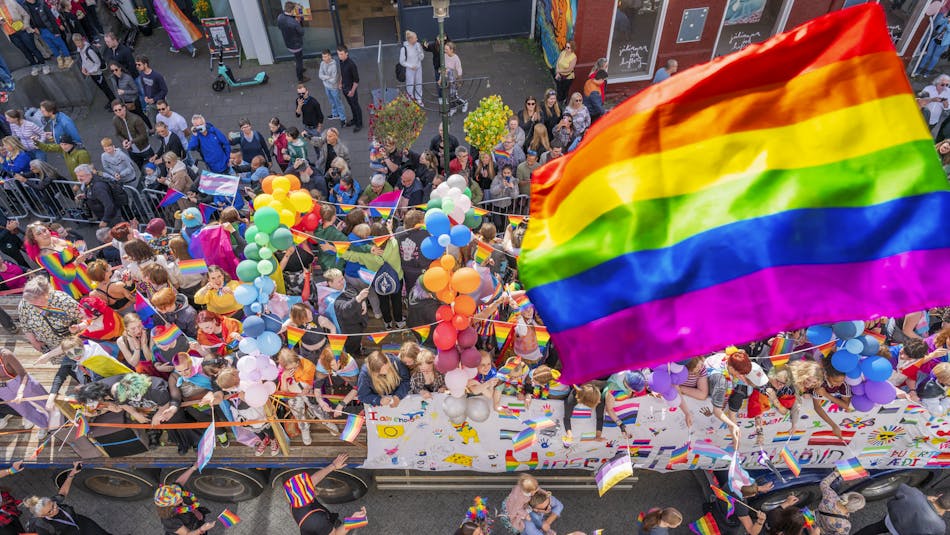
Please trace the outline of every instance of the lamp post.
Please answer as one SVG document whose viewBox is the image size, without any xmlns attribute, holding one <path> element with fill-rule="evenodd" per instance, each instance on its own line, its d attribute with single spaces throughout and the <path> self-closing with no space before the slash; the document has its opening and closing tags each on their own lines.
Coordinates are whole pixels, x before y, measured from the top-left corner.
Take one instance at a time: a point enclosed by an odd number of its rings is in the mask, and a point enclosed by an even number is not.
<svg viewBox="0 0 950 535">
<path fill-rule="evenodd" d="M 433 16 L 438 20 L 439 32 L 438 40 L 439 44 L 439 52 L 441 59 L 441 64 L 439 76 L 439 82 L 441 98 L 440 99 L 440 112 L 442 128 L 443 163 L 446 174 L 448 174 L 449 163 L 451 159 L 447 139 L 449 135 L 449 126 L 448 103 L 449 98 L 447 74 L 445 60 L 445 40 L 444 21 L 449 15 L 449 8 L 450 0 L 431 0 L 431 4 L 433 9 Z"/>
</svg>

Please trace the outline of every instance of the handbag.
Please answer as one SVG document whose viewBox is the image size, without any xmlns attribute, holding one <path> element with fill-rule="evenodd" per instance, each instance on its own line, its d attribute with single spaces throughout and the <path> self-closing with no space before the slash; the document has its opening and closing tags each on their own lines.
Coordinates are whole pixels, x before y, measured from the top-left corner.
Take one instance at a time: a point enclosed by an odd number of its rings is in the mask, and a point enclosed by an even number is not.
<svg viewBox="0 0 950 535">
<path fill-rule="evenodd" d="M 406 68 L 398 61 L 395 67 L 395 73 L 397 81 L 403 83 L 406 81 Z M 406 57 L 408 60 L 408 53 L 407 49 L 404 44 L 401 53 L 406 53 Z"/>
</svg>

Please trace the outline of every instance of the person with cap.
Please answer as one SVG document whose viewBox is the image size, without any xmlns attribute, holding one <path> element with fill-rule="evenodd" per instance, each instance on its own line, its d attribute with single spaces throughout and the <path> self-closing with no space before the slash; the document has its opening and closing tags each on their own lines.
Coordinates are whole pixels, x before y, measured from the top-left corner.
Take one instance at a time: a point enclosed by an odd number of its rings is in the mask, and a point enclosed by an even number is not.
<svg viewBox="0 0 950 535">
<path fill-rule="evenodd" d="M 627 438 L 632 438 L 632 434 L 627 428 L 621 417 L 615 410 L 618 397 L 638 397 L 646 394 L 647 382 L 643 372 L 634 370 L 628 370 L 611 375 L 604 390 L 605 415 L 610 418 Z"/>
<path fill-rule="evenodd" d="M 23 504 L 31 513 L 33 517 L 27 524 L 27 530 L 42 535 L 109 535 L 109 532 L 96 523 L 93 519 L 77 513 L 73 507 L 66 504 L 65 500 L 71 489 L 72 482 L 81 469 L 81 463 L 76 461 L 54 497 L 42 497 L 32 496 L 24 500 Z"/>
<path fill-rule="evenodd" d="M 157 488 L 154 494 L 154 501 L 165 535 L 202 535 L 211 530 L 216 524 L 215 519 L 210 510 L 199 503 L 196 496 L 182 488 L 198 468 L 197 462 L 179 476 L 173 484 L 163 485 Z"/>
<path fill-rule="evenodd" d="M 823 479 L 819 485 L 822 497 L 817 509 L 817 521 L 822 534 L 829 535 L 848 535 L 851 531 L 852 524 L 850 518 L 851 514 L 864 508 L 866 501 L 864 496 L 857 492 L 848 492 L 840 495 L 832 488 L 841 484 L 842 479 L 840 474 L 836 469 Z"/>
<path fill-rule="evenodd" d="M 343 535 L 354 530 L 345 528 L 338 513 L 331 513 L 317 498 L 316 486 L 332 472 L 346 467 L 348 454 L 340 454 L 327 466 L 311 474 L 304 472 L 298 474 L 287 480 L 283 485 L 284 491 L 291 507 L 291 513 L 300 530 L 300 535 Z M 351 516 L 354 518 L 366 518 L 366 511 L 365 506 Z"/>
<path fill-rule="evenodd" d="M 69 134 L 64 133 L 58 136 L 58 142 L 54 143 L 41 142 L 39 137 L 34 137 L 34 142 L 39 149 L 46 152 L 58 153 L 62 154 L 68 171 L 72 180 L 77 180 L 75 170 L 79 165 L 92 163 L 90 155 L 86 149 L 80 147 L 77 141 Z"/>
</svg>

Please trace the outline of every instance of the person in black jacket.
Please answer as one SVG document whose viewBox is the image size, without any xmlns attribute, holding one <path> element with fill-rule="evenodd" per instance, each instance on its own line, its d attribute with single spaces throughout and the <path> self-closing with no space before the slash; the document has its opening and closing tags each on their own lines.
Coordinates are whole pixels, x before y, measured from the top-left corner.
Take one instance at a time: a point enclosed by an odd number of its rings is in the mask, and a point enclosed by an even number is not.
<svg viewBox="0 0 950 535">
<path fill-rule="evenodd" d="M 320 136 L 324 119 L 320 104 L 310 93 L 308 89 L 303 83 L 297 84 L 297 95 L 295 113 L 296 117 L 301 118 L 303 124 L 307 133 L 313 136 Z"/>
<path fill-rule="evenodd" d="M 121 207 L 116 205 L 112 193 L 111 188 L 106 179 L 100 175 L 95 174 L 94 168 L 88 164 L 81 164 L 75 168 L 74 172 L 80 184 L 80 195 L 78 199 L 83 201 L 95 218 L 101 220 L 100 227 L 112 226 L 122 221 Z"/>
<path fill-rule="evenodd" d="M 107 32 L 104 37 L 106 47 L 102 55 L 106 65 L 114 61 L 119 63 L 127 73 L 129 73 L 133 78 L 137 78 L 139 74 L 135 64 L 135 60 L 131 49 L 127 46 L 120 43 L 113 32 Z"/>
<path fill-rule="evenodd" d="M 56 58 L 59 69 L 68 69 L 73 63 L 68 48 L 59 33 L 59 28 L 56 17 L 45 2 L 41 0 L 26 0 L 22 5 L 30 15 L 30 24 L 39 34 L 43 40 L 49 47 Z"/>
<path fill-rule="evenodd" d="M 902 483 L 898 488 L 895 495 L 887 504 L 887 515 L 878 522 L 865 527 L 855 533 L 855 535 L 871 535 L 893 533 L 921 535 L 945 535 L 947 531 L 947 525 L 942 517 L 950 510 L 950 493 L 938 494 L 928 496 L 918 489 L 909 486 Z"/>
<path fill-rule="evenodd" d="M 353 119 L 343 126 L 354 126 L 354 133 L 361 131 L 363 124 L 363 120 L 362 111 L 359 103 L 357 91 L 359 83 L 359 76 L 358 69 L 354 61 L 349 58 L 347 46 L 340 44 L 337 48 L 338 56 L 340 60 L 341 88 L 346 98 L 352 114 Z"/>
<path fill-rule="evenodd" d="M 299 19 L 295 13 L 297 5 L 296 3 L 289 1 L 284 3 L 284 11 L 277 17 L 277 25 L 282 35 L 286 48 L 293 54 L 295 63 L 295 69 L 297 80 L 301 83 L 309 81 L 309 78 L 304 75 L 305 69 L 303 65 L 303 39 L 304 31 Z"/>
<path fill-rule="evenodd" d="M 180 138 L 169 130 L 167 124 L 158 121 L 155 125 L 155 134 L 160 142 L 159 150 L 149 160 L 158 167 L 163 165 L 163 157 L 167 152 L 171 152 L 184 161 L 186 155 L 184 147 L 181 142 Z M 168 174 L 166 169 L 162 174 Z"/>
<path fill-rule="evenodd" d="M 76 461 L 56 495 L 52 497 L 42 497 L 32 496 L 23 501 L 23 505 L 28 508 L 33 516 L 26 527 L 30 531 L 44 535 L 53 535 L 63 533 L 80 533 L 84 535 L 109 535 L 109 533 L 90 518 L 76 512 L 74 508 L 66 504 L 65 500 L 70 490 L 74 478 L 81 468 L 81 463 Z M 69 529 L 74 527 L 75 531 Z"/>
<path fill-rule="evenodd" d="M 326 286 L 342 293 L 332 298 L 328 298 L 328 305 L 333 304 L 333 315 L 331 319 L 335 323 L 339 333 L 344 334 L 354 332 L 365 332 L 367 321 L 365 315 L 365 302 L 368 298 L 369 292 L 368 287 L 358 291 L 352 286 L 346 284 L 346 280 L 341 271 L 335 268 L 331 268 L 325 272 Z M 361 336 L 348 336 L 343 349 L 350 355 L 361 355 Z"/>
</svg>

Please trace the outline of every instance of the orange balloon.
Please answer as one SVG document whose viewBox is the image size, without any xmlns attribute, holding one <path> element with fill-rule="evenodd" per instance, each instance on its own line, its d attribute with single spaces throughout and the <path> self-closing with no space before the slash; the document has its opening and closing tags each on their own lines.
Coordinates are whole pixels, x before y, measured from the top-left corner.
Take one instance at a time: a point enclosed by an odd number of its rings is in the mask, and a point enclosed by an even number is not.
<svg viewBox="0 0 950 535">
<path fill-rule="evenodd" d="M 272 183 L 275 176 L 271 175 L 272 176 L 265 177 L 262 181 L 261 185 L 262 189 L 265 193 L 271 194 L 273 190 L 273 186 Z"/>
<path fill-rule="evenodd" d="M 431 292 L 436 293 L 446 289 L 449 282 L 449 273 L 440 267 L 432 267 L 423 274 L 423 284 L 425 288 Z"/>
<path fill-rule="evenodd" d="M 432 261 L 431 261 L 429 267 L 428 265 L 428 269 L 431 269 L 437 267 L 441 268 L 442 267 L 440 261 L 440 259 L 436 259 Z"/>
<path fill-rule="evenodd" d="M 446 271 L 451 272 L 456 266 L 456 262 L 455 257 L 449 254 L 444 254 L 439 260 L 441 265 Z"/>
<path fill-rule="evenodd" d="M 447 287 L 446 288 L 436 293 L 436 297 L 441 301 L 445 303 L 452 303 L 456 297 L 458 293 Z"/>
<path fill-rule="evenodd" d="M 479 274 L 474 268 L 464 267 L 453 273 L 451 282 L 453 290 L 462 293 L 470 293 L 478 290 L 481 284 L 481 280 Z"/>
<path fill-rule="evenodd" d="M 476 310 L 476 304 L 473 298 L 468 295 L 460 294 L 456 298 L 453 304 L 453 308 L 456 314 L 458 314 L 470 316 L 474 314 Z"/>
<path fill-rule="evenodd" d="M 301 189 L 301 184 L 300 179 L 293 175 L 284 175 L 290 182 L 290 186 L 289 190 L 292 191 L 296 190 Z"/>
</svg>

